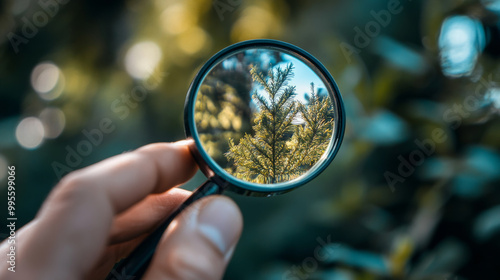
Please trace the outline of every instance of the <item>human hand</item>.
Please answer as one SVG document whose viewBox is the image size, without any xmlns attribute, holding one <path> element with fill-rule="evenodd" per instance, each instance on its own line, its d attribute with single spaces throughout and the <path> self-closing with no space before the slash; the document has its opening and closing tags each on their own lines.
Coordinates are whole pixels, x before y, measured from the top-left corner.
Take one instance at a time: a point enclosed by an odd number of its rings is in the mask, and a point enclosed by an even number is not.
<svg viewBox="0 0 500 280">
<path fill-rule="evenodd" d="M 63 279 L 104 279 L 115 263 L 126 256 L 173 211 L 190 195 L 189 191 L 173 188 L 191 178 L 197 169 L 187 146 L 187 140 L 175 143 L 164 143 L 148 145 L 135 151 L 119 155 L 67 175 L 54 189 L 44 203 L 36 218 L 16 233 L 16 272 L 7 271 L 7 261 L 2 262 L 1 279 Z M 171 223 L 158 246 L 149 268 L 143 279 L 221 279 L 242 230 L 242 217 L 237 205 L 225 196 L 210 196 L 196 202 L 185 210 Z M 0 246 L 0 253 L 5 260 L 9 245 L 4 241 Z M 133 275 L 117 275 L 116 279 L 132 279 Z"/>
</svg>

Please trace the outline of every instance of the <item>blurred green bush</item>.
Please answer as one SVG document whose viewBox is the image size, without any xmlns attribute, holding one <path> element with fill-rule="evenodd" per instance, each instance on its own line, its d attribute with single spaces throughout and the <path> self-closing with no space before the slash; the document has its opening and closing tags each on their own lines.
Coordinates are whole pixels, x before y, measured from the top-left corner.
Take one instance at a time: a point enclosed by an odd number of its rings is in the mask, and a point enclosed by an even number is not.
<svg viewBox="0 0 500 280">
<path fill-rule="evenodd" d="M 270 198 L 233 197 L 243 209 L 245 230 L 226 275 L 226 279 L 490 279 L 500 274 L 495 258 L 500 249 L 499 179 L 500 147 L 500 76 L 494 27 L 498 20 L 498 1 L 395 1 L 296 1 L 231 0 L 147 1 L 49 1 L 12 0 L 0 2 L 0 162 L 1 202 L 6 200 L 6 165 L 15 165 L 17 170 L 19 223 L 26 223 L 33 218 L 49 191 L 65 173 L 151 142 L 183 139 L 183 105 L 186 92 L 196 71 L 214 53 L 230 44 L 246 39 L 271 38 L 290 42 L 310 52 L 325 64 L 337 81 L 347 106 L 347 130 L 342 150 L 329 168 L 316 180 L 287 195 Z M 458 27 L 445 34 L 443 22 L 452 15 L 464 15 L 460 23 L 479 23 L 467 38 L 468 27 Z M 192 188 L 204 179 L 198 174 L 187 187 Z M 453 57 L 463 64 L 455 67 Z M 1 212 L 0 219 L 5 219 L 7 213 Z"/>
</svg>

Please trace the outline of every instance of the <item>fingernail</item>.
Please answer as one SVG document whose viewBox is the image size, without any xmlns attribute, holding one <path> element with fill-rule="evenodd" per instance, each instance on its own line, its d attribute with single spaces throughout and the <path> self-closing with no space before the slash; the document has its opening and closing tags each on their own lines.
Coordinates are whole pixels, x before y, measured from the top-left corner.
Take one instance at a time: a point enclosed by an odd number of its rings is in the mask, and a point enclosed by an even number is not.
<svg viewBox="0 0 500 280">
<path fill-rule="evenodd" d="M 174 142 L 171 144 L 178 146 L 188 146 L 194 143 L 194 140 L 190 139 L 184 139 L 186 140 L 182 140 L 175 142 Z"/>
<path fill-rule="evenodd" d="M 198 228 L 201 234 L 210 242 L 224 255 L 228 254 L 236 242 L 241 232 L 242 224 L 242 220 L 240 212 L 236 205 L 229 198 L 221 197 L 214 198 L 211 198 L 203 207 L 200 211 L 198 218 Z"/>
</svg>

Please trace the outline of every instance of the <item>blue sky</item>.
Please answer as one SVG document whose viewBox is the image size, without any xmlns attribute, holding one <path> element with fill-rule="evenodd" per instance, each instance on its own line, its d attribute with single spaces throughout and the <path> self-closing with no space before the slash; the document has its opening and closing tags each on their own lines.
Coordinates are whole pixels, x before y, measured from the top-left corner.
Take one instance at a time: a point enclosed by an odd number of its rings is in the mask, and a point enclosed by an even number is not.
<svg viewBox="0 0 500 280">
<path fill-rule="evenodd" d="M 296 100 L 303 102 L 305 102 L 304 93 L 310 93 L 310 83 L 313 82 L 315 86 L 316 93 L 320 87 L 323 92 L 326 92 L 326 86 L 316 73 L 312 70 L 306 64 L 299 60 L 289 55 L 285 54 L 282 57 L 286 60 L 276 65 L 282 68 L 291 62 L 294 66 L 294 77 L 289 81 L 289 85 L 293 85 L 296 86 Z"/>
<path fill-rule="evenodd" d="M 282 53 L 282 57 L 283 61 L 274 66 L 284 68 L 290 63 L 292 63 L 294 67 L 293 71 L 294 75 L 292 79 L 288 83 L 288 85 L 292 85 L 296 87 L 296 94 L 295 99 L 301 102 L 305 102 L 304 93 L 310 93 L 310 83 L 314 82 L 316 93 L 320 88 L 325 94 L 326 90 L 326 86 L 321 79 L 310 67 L 300 60 L 288 54 Z M 266 50 L 259 53 L 261 65 L 267 65 L 271 62 L 272 58 L 267 50 Z M 237 67 L 238 63 L 235 57 L 233 56 L 221 62 L 225 68 L 233 68 Z M 254 84 L 254 89 L 260 92 L 263 96 L 267 96 L 262 87 Z M 256 50 L 252 49 L 246 52 L 253 52 Z"/>
</svg>

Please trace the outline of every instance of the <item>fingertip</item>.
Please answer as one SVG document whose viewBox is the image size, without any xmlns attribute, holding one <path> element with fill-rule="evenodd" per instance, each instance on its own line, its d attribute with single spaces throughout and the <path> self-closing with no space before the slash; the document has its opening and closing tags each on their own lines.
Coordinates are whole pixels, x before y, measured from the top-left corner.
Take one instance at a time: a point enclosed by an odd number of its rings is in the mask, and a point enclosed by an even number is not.
<svg viewBox="0 0 500 280">
<path fill-rule="evenodd" d="M 198 229 L 206 239 L 212 243 L 224 256 L 228 253 L 240 237 L 243 225 L 243 221 L 241 212 L 238 206 L 230 198 L 219 195 L 218 196 L 208 197 L 200 210 L 198 218 Z"/>
<path fill-rule="evenodd" d="M 172 143 L 156 143 L 147 145 L 138 149 L 137 152 L 141 154 L 145 154 L 149 160 L 153 160 L 158 172 L 158 182 L 157 187 L 154 192 L 156 193 L 164 191 L 172 187 L 183 183 L 189 180 L 195 174 L 198 169 L 197 165 L 193 158 L 189 149 L 187 140 L 185 140 Z"/>
<path fill-rule="evenodd" d="M 176 142 L 170 143 L 177 146 L 186 146 L 188 147 L 194 144 L 194 140 L 192 139 L 183 139 L 185 140 L 181 140 Z"/>
<path fill-rule="evenodd" d="M 169 278 L 180 279 L 220 279 L 223 275 L 228 262 L 241 234 L 243 223 L 241 212 L 236 204 L 229 198 L 222 196 L 210 196 L 195 203 L 189 207 L 171 224 L 156 253 L 149 271 L 147 279 Z"/>
</svg>

